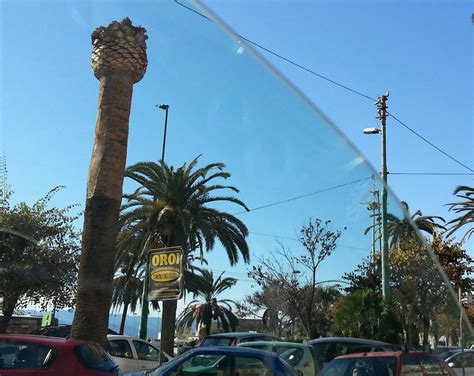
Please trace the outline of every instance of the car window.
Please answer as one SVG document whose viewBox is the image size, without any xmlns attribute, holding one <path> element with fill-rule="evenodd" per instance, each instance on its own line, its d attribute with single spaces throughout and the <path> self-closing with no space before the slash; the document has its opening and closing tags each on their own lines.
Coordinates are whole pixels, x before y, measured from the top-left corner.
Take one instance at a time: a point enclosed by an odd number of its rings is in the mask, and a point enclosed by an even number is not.
<svg viewBox="0 0 474 376">
<path fill-rule="evenodd" d="M 439 362 L 435 357 L 427 355 L 422 355 L 422 360 L 423 366 L 428 376 L 440 376 L 445 375 L 445 373 Z"/>
<path fill-rule="evenodd" d="M 227 346 L 231 345 L 233 338 L 229 337 L 206 337 L 201 345 L 206 347 L 211 346 Z"/>
<path fill-rule="evenodd" d="M 48 346 L 35 344 L 19 341 L 0 341 L 0 369 L 47 369 L 52 363 L 54 355 L 54 350 Z"/>
<path fill-rule="evenodd" d="M 134 340 L 133 343 L 137 353 L 138 359 L 141 360 L 159 361 L 159 351 L 152 346 L 145 342 Z"/>
<path fill-rule="evenodd" d="M 109 354 L 116 357 L 127 358 L 133 358 L 133 354 L 129 343 L 126 339 L 121 339 L 117 340 L 113 340 L 109 341 Z"/>
<path fill-rule="evenodd" d="M 105 351 L 99 344 L 85 344 L 76 346 L 74 350 L 81 364 L 86 368 L 106 372 L 110 372 L 118 368 L 114 361 L 109 357 Z"/>
<path fill-rule="evenodd" d="M 453 367 L 455 368 L 466 367 L 474 367 L 474 353 L 460 353 L 458 354 L 448 361 L 448 363 L 453 363 Z"/>
<path fill-rule="evenodd" d="M 337 359 L 330 363 L 324 371 L 322 375 L 327 376 L 370 376 L 374 375 L 381 376 L 395 376 L 397 368 L 397 359 L 394 357 L 369 357 L 365 358 L 355 358 Z"/>
<path fill-rule="evenodd" d="M 401 375 L 412 376 L 423 376 L 423 371 L 420 363 L 418 358 L 416 357 L 404 357 L 402 360 L 401 371 Z"/>
<path fill-rule="evenodd" d="M 301 360 L 302 359 L 304 354 L 304 350 L 300 348 L 286 348 L 286 349 L 287 350 L 282 352 L 280 351 L 285 349 L 285 348 L 281 348 L 277 347 L 276 349 L 279 356 L 289 364 L 292 366 L 296 366 Z"/>
<path fill-rule="evenodd" d="M 192 356 L 184 362 L 180 364 L 178 363 L 175 367 L 171 367 L 170 376 L 175 376 L 179 375 L 188 374 L 198 373 L 202 375 L 205 374 L 216 374 L 223 375 L 229 363 L 229 357 L 225 355 L 214 355 L 200 354 Z"/>
<path fill-rule="evenodd" d="M 231 369 L 231 375 L 251 375 L 260 376 L 264 375 L 267 376 L 271 375 L 273 371 L 266 366 L 263 360 L 257 358 L 244 356 L 235 356 L 234 359 L 233 366 Z"/>
</svg>

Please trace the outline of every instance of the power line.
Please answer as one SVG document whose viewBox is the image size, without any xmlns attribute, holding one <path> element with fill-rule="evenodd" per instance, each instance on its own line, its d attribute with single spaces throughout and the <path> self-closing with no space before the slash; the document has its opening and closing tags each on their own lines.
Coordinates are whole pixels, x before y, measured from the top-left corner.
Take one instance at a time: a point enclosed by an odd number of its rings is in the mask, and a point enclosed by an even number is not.
<svg viewBox="0 0 474 376">
<path fill-rule="evenodd" d="M 302 195 L 271 203 L 250 209 L 247 211 L 243 211 L 233 214 L 238 215 L 255 211 L 274 206 L 304 198 L 329 191 L 340 188 L 367 180 L 372 177 L 367 177 L 365 178 L 356 180 L 327 188 Z"/>
<path fill-rule="evenodd" d="M 268 234 L 256 232 L 250 232 L 250 234 L 261 236 L 270 237 L 274 238 L 290 240 L 300 242 L 300 240 L 299 239 L 285 236 L 274 235 L 272 234 Z M 352 249 L 365 251 L 369 250 L 367 248 L 357 247 L 339 244 L 337 244 L 337 247 L 347 248 Z"/>
<path fill-rule="evenodd" d="M 333 84 L 360 96 L 372 101 L 376 101 L 377 100 L 361 92 L 344 85 L 325 76 L 316 72 L 311 69 L 300 64 L 291 59 L 284 56 L 274 51 L 267 48 L 262 45 L 247 38 L 239 34 L 235 33 L 230 33 L 235 36 L 236 36 L 261 49 L 272 55 L 289 63 L 309 73 L 327 81 Z M 211 22 L 215 23 L 216 22 L 203 14 L 181 3 L 177 0 L 175 0 L 175 3 L 201 16 Z"/>
<path fill-rule="evenodd" d="M 474 176 L 474 173 L 461 173 L 441 172 L 390 172 L 389 175 L 423 175 L 444 176 Z"/>
<path fill-rule="evenodd" d="M 237 33 L 231 33 L 234 35 L 278 58 L 283 60 L 311 74 L 327 81 L 335 85 L 364 98 L 375 102 L 376 99 L 359 91 L 340 83 L 314 71 L 298 63 L 291 59 L 286 57 L 247 38 Z M 392 118 L 403 126 L 422 140 L 440 152 L 444 155 L 468 170 L 474 173 L 474 170 L 458 160 L 437 146 L 396 117 L 387 111 L 387 112 Z M 215 23 L 215 21 L 201 13 L 181 3 L 177 0 L 175 0 L 175 3 L 200 16 L 211 22 Z"/>
<path fill-rule="evenodd" d="M 406 124 L 389 112 L 387 110 L 387 112 L 392 118 L 403 126 L 418 137 L 427 143 L 446 156 L 458 164 L 462 166 L 468 170 L 472 172 L 474 172 L 474 170 L 450 155 L 446 152 L 440 148 L 435 145 L 420 134 Z"/>
</svg>

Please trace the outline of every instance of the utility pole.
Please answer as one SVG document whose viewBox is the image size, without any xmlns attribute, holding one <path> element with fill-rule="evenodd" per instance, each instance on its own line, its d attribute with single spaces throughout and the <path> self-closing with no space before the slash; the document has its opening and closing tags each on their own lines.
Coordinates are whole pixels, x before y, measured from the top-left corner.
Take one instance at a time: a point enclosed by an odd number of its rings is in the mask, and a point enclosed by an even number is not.
<svg viewBox="0 0 474 376">
<path fill-rule="evenodd" d="M 381 215 L 382 221 L 382 244 L 381 259 L 382 281 L 382 293 L 384 301 L 390 300 L 390 291 L 389 284 L 390 280 L 389 259 L 388 245 L 387 222 L 387 200 L 388 196 L 387 187 L 387 174 L 388 176 L 387 167 L 386 144 L 386 129 L 387 107 L 386 102 L 390 93 L 387 92 L 386 94 L 379 97 L 376 103 L 375 102 L 378 112 L 377 120 L 378 118 L 381 123 L 382 149 L 382 154 L 381 177 L 383 182 L 382 191 L 382 211 Z"/>
<path fill-rule="evenodd" d="M 372 254 L 372 260 L 375 266 L 376 260 L 376 252 L 377 254 L 376 247 L 377 240 L 381 237 L 376 235 L 380 230 L 380 208 L 379 191 L 376 189 L 374 176 L 372 174 L 373 184 L 373 190 L 369 192 L 372 194 L 372 199 L 368 204 L 367 209 L 372 212 L 371 216 L 372 220 L 372 226 L 371 230 L 372 236 L 372 248 L 371 246 Z M 378 226 L 376 225 L 378 221 Z"/>
</svg>

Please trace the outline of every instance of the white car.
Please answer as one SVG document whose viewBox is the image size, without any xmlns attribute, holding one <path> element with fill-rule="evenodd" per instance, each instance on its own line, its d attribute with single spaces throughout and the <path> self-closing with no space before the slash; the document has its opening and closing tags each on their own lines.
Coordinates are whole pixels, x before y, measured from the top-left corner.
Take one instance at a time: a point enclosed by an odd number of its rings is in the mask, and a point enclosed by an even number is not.
<svg viewBox="0 0 474 376">
<path fill-rule="evenodd" d="M 157 367 L 159 364 L 159 349 L 153 345 L 141 339 L 133 337 L 121 335 L 106 335 L 109 342 L 109 348 L 108 352 L 111 357 L 119 366 L 120 371 L 124 373 L 151 369 Z M 163 362 L 167 362 L 173 358 L 165 353 L 163 353 L 164 357 Z"/>
</svg>

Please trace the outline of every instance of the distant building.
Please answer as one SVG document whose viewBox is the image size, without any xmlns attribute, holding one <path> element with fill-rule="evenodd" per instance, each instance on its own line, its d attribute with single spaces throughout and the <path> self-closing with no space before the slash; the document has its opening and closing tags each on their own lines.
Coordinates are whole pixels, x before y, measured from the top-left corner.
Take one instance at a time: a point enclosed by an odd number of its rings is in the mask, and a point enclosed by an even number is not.
<svg viewBox="0 0 474 376">
<path fill-rule="evenodd" d="M 239 318 L 239 324 L 237 330 L 238 331 L 248 331 L 263 332 L 267 331 L 263 324 L 262 319 L 255 319 Z"/>
<path fill-rule="evenodd" d="M 462 298 L 462 301 L 463 305 L 468 306 L 474 306 L 474 295 L 470 294 Z"/>
</svg>

